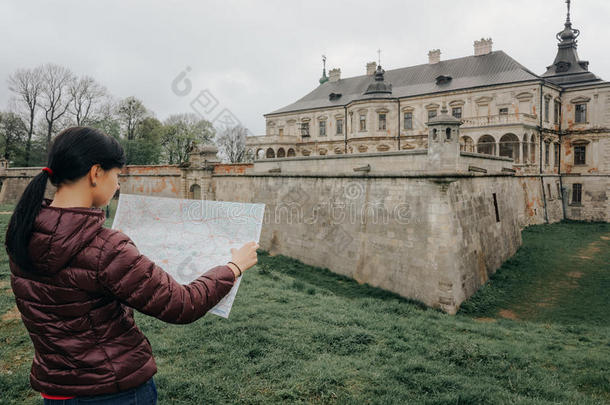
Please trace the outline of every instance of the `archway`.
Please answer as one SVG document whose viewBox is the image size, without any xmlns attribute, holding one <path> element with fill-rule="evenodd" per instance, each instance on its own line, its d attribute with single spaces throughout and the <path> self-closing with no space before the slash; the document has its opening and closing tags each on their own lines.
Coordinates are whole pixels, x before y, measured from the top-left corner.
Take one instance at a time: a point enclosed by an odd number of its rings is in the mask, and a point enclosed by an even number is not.
<svg viewBox="0 0 610 405">
<path fill-rule="evenodd" d="M 266 152 L 266 158 L 275 158 L 275 153 L 273 149 L 272 148 L 268 148 Z"/>
<path fill-rule="evenodd" d="M 532 163 L 536 162 L 536 142 L 535 135 L 533 134 L 531 134 L 530 140 L 530 162 Z"/>
<path fill-rule="evenodd" d="M 461 137 L 460 138 L 460 149 L 461 151 L 470 152 L 474 152 L 474 142 L 472 138 L 468 136 L 463 136 Z"/>
<path fill-rule="evenodd" d="M 477 145 L 477 152 L 482 154 L 495 155 L 496 153 L 496 145 L 494 137 L 490 135 L 484 135 L 479 138 Z"/>
<path fill-rule="evenodd" d="M 293 148 L 289 148 L 287 152 L 287 157 L 295 157 L 296 155 L 295 150 Z"/>
<path fill-rule="evenodd" d="M 280 158 L 281 158 L 285 157 L 286 153 L 285 155 L 285 150 L 283 148 L 279 148 L 277 152 L 277 156 L 275 157 Z"/>
<path fill-rule="evenodd" d="M 499 155 L 505 157 L 513 159 L 515 163 L 519 163 L 519 139 L 516 135 L 511 133 L 507 133 L 500 138 L 499 147 Z"/>
<path fill-rule="evenodd" d="M 192 184 L 189 190 L 189 198 L 192 199 L 201 200 L 201 186 L 197 184 Z"/>
<path fill-rule="evenodd" d="M 264 159 L 265 157 L 265 151 L 262 149 L 258 149 L 256 153 L 256 159 Z"/>
</svg>

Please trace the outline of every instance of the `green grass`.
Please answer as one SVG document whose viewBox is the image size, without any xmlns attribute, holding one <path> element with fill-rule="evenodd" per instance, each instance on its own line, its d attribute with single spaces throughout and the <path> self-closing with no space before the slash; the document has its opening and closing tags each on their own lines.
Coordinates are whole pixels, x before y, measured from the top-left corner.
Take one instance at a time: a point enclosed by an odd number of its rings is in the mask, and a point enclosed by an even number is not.
<svg viewBox="0 0 610 405">
<path fill-rule="evenodd" d="M 520 319 L 554 323 L 575 324 L 608 325 L 610 321 L 608 310 L 610 306 L 610 223 L 591 223 L 565 222 L 551 225 L 540 225 L 529 227 L 522 232 L 523 245 L 513 257 L 503 264 L 486 285 L 460 307 L 460 313 L 483 317 L 496 317 L 503 311 L 509 311 Z"/>
<path fill-rule="evenodd" d="M 137 323 L 151 341 L 159 369 L 156 375 L 160 404 L 372 403 L 379 404 L 601 404 L 610 402 L 610 328 L 607 315 L 601 310 L 585 308 L 590 302 L 574 303 L 568 298 L 556 300 L 556 313 L 566 304 L 575 311 L 580 306 L 580 316 L 572 321 L 557 314 L 540 320 L 510 320 L 494 314 L 501 309 L 517 310 L 513 299 L 529 297 L 525 290 L 536 291 L 536 275 L 551 277 L 550 260 L 562 265 L 561 255 L 572 255 L 572 251 L 585 248 L 609 231 L 607 225 L 566 223 L 555 225 L 529 227 L 524 232 L 524 246 L 465 307 L 470 311 L 451 316 L 383 291 L 282 256 L 271 257 L 261 250 L 258 265 L 246 272 L 229 320 L 209 315 L 190 325 L 170 325 L 137 313 Z M 40 404 L 39 396 L 29 388 L 28 376 L 33 349 L 20 320 L 2 320 L 0 324 L 0 404 Z M 583 275 L 579 280 L 583 296 L 601 291 Z M 5 255 L 0 255 L 0 281 L 8 281 L 8 268 Z M 0 303 L 12 299 L 9 287 L 0 291 Z M 557 251 L 546 246 L 566 243 L 571 248 Z M 594 273 L 602 270 L 591 263 L 586 271 Z M 605 302 L 607 290 L 595 302 Z M 561 242 L 567 233 L 571 242 Z M 0 216 L 4 227 L 8 216 Z M 7 303 L 0 312 L 12 307 Z M 526 257 L 536 258 L 530 264 Z"/>
</svg>

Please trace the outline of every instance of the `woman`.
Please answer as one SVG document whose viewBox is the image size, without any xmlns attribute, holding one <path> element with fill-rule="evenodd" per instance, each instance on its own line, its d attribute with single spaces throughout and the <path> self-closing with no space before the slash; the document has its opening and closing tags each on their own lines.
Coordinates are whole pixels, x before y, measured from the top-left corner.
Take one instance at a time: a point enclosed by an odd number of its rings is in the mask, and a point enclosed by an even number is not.
<svg viewBox="0 0 610 405">
<path fill-rule="evenodd" d="M 239 249 L 231 249 L 232 261 L 224 265 L 215 267 L 188 285 L 182 285 L 145 256 L 141 255 L 129 237 L 119 231 L 104 228 L 105 215 L 101 207 L 107 204 L 119 187 L 118 176 L 125 163 L 124 151 L 115 139 L 93 128 L 75 127 L 64 130 L 56 137 L 49 153 L 48 164 L 27 186 L 11 217 L 6 236 L 6 244 L 11 272 L 11 284 L 22 319 L 30 335 L 35 351 L 30 377 L 31 386 L 42 394 L 45 404 L 109 403 L 114 404 L 155 404 L 157 397 L 153 376 L 157 371 L 149 341 L 134 323 L 133 309 L 170 323 L 190 323 L 200 318 L 226 295 L 242 272 L 257 263 L 256 242 L 249 242 Z M 58 187 L 53 201 L 44 198 L 47 180 Z"/>
</svg>

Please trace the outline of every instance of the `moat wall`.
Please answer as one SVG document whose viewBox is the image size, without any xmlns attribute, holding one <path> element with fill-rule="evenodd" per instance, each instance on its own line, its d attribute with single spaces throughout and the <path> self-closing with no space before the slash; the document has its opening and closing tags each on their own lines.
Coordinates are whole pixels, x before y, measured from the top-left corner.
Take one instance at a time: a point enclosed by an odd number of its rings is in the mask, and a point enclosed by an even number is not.
<svg viewBox="0 0 610 405">
<path fill-rule="evenodd" d="M 192 199 L 195 186 L 202 199 L 266 203 L 266 208 L 260 243 L 262 249 L 298 259 L 308 264 L 328 268 L 335 272 L 397 293 L 454 314 L 462 302 L 473 294 L 521 245 L 520 231 L 526 225 L 560 221 L 563 217 L 607 221 L 608 201 L 604 190 L 608 177 L 595 177 L 597 188 L 588 185 L 589 178 L 578 177 L 592 193 L 583 195 L 583 206 L 575 207 L 565 204 L 570 182 L 563 178 L 563 198 L 560 198 L 559 175 L 516 175 L 512 173 L 393 173 L 356 173 L 351 169 L 362 164 L 354 161 L 353 165 L 345 163 L 352 171 L 319 174 L 272 173 L 254 170 L 253 164 L 200 166 L 183 168 L 173 166 L 129 166 L 121 174 L 121 192 Z M 1 175 L 0 203 L 15 203 L 38 168 L 8 168 Z M 48 196 L 52 197 L 54 189 L 49 187 Z"/>
</svg>

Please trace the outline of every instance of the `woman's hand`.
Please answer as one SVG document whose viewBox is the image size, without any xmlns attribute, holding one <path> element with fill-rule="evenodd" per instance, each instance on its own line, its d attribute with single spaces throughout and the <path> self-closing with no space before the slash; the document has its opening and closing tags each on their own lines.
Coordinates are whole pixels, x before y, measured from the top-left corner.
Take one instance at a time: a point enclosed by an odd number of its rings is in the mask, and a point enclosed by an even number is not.
<svg viewBox="0 0 610 405">
<path fill-rule="evenodd" d="M 260 244 L 252 241 L 245 244 L 239 249 L 231 248 L 232 257 L 231 261 L 237 265 L 239 269 L 231 263 L 227 264 L 233 271 L 236 279 L 240 275 L 239 268 L 242 273 L 253 266 L 257 263 L 257 253 L 256 251 Z"/>
</svg>

